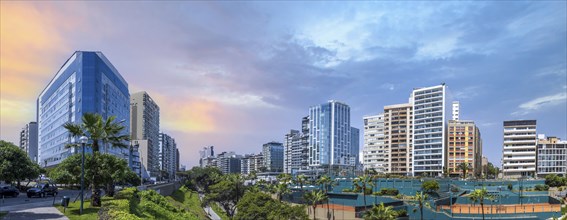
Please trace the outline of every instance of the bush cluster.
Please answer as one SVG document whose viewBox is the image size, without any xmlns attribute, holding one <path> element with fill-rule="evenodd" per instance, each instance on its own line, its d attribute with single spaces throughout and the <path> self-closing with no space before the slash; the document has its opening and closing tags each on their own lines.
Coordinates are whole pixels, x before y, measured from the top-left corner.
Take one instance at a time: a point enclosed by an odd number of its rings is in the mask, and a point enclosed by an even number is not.
<svg viewBox="0 0 567 220">
<path fill-rule="evenodd" d="M 378 195 L 380 196 L 384 195 L 389 196 L 395 196 L 399 194 L 399 190 L 394 188 L 381 188 L 379 192 L 374 193 L 374 195 Z"/>
</svg>

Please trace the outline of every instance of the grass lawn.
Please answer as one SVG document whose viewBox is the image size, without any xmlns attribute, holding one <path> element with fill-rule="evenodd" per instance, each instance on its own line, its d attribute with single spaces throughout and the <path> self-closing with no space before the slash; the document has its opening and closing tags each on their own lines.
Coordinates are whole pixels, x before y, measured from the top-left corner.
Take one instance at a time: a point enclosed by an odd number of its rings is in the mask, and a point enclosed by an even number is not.
<svg viewBox="0 0 567 220">
<path fill-rule="evenodd" d="M 211 207 L 215 212 L 221 219 L 222 220 L 228 220 L 230 219 L 227 215 L 225 211 L 216 203 L 215 204 L 214 202 L 210 204 Z"/>
<path fill-rule="evenodd" d="M 188 191 L 176 190 L 172 195 L 167 197 L 170 202 L 175 206 L 179 208 L 183 208 L 187 211 L 195 215 L 200 219 L 208 219 L 207 215 L 201 206 L 201 201 L 200 201 L 198 193 L 192 191 Z"/>
<path fill-rule="evenodd" d="M 56 205 L 56 208 L 67 217 L 71 220 L 94 220 L 98 219 L 98 212 L 100 208 L 101 207 L 90 207 L 90 201 L 84 201 L 83 208 L 83 215 L 80 215 L 80 202 L 78 199 L 77 202 L 74 202 L 70 201 L 69 205 L 64 213 L 64 207 L 60 205 Z M 109 197 L 103 197 L 102 202 L 113 200 L 113 198 Z"/>
</svg>

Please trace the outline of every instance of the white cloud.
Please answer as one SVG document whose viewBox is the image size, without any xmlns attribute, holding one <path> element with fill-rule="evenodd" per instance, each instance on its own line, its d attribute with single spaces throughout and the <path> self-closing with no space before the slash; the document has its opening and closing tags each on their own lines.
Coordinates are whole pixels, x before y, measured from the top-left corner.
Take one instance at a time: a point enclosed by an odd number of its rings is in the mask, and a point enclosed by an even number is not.
<svg viewBox="0 0 567 220">
<path fill-rule="evenodd" d="M 543 108 L 545 107 L 549 107 L 557 105 L 563 103 L 567 100 L 567 93 L 565 92 L 561 92 L 556 94 L 537 98 L 519 105 L 519 110 L 512 113 L 513 116 L 520 116 L 525 115 Z"/>
<path fill-rule="evenodd" d="M 380 88 L 387 90 L 393 91 L 395 89 L 395 85 L 390 83 L 385 83 L 381 85 Z"/>
</svg>

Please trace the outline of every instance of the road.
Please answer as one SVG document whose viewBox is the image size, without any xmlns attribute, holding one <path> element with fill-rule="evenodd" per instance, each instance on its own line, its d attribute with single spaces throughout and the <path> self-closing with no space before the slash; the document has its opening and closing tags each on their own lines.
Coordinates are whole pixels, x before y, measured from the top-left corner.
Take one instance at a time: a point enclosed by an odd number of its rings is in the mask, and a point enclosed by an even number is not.
<svg viewBox="0 0 567 220">
<path fill-rule="evenodd" d="M 3 197 L 5 198 L 0 197 L 0 211 L 15 211 L 28 209 L 33 208 L 38 208 L 43 207 L 52 206 L 53 202 L 60 203 L 63 196 L 67 196 L 71 198 L 71 201 L 74 201 L 80 191 L 78 190 L 60 190 L 54 200 L 54 196 L 47 196 L 44 198 L 38 198 L 36 197 L 28 198 L 25 192 L 21 193 L 17 198 L 9 197 Z"/>
<path fill-rule="evenodd" d="M 212 220 L 221 220 L 221 219 L 217 214 L 211 207 L 207 205 L 208 206 L 204 207 L 205 212 L 207 213 Z M 202 203 L 204 195 L 205 194 L 200 193 L 199 192 L 199 197 Z"/>
</svg>

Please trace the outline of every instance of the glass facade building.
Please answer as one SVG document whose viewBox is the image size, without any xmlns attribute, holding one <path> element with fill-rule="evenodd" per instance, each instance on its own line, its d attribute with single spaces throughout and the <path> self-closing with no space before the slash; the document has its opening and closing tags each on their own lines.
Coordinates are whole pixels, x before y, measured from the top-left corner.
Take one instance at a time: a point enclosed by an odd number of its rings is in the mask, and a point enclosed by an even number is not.
<svg viewBox="0 0 567 220">
<path fill-rule="evenodd" d="M 350 121 L 350 107 L 343 103 L 332 100 L 327 103 L 310 107 L 309 114 L 309 166 L 321 166 L 338 165 L 349 166 L 352 152 L 351 147 L 351 138 L 352 140 Z"/>
<path fill-rule="evenodd" d="M 284 170 L 284 147 L 282 143 L 274 142 L 270 142 L 263 145 L 264 165 L 267 169 L 267 171 L 272 172 L 283 172 Z"/>
<path fill-rule="evenodd" d="M 105 119 L 111 116 L 116 116 L 116 122 L 124 121 L 124 135 L 129 134 L 129 121 L 130 97 L 127 83 L 106 57 L 100 52 L 77 51 L 68 59 L 41 93 L 37 100 L 38 144 L 39 150 L 38 154 L 40 166 L 52 166 L 58 164 L 76 151 L 71 148 L 65 148 L 65 144 L 78 142 L 78 138 L 71 137 L 69 133 L 62 125 L 68 122 L 80 124 L 83 113 L 98 113 Z M 107 152 L 122 157 L 128 154 L 127 149 L 118 149 L 101 143 L 101 152 Z"/>
</svg>

